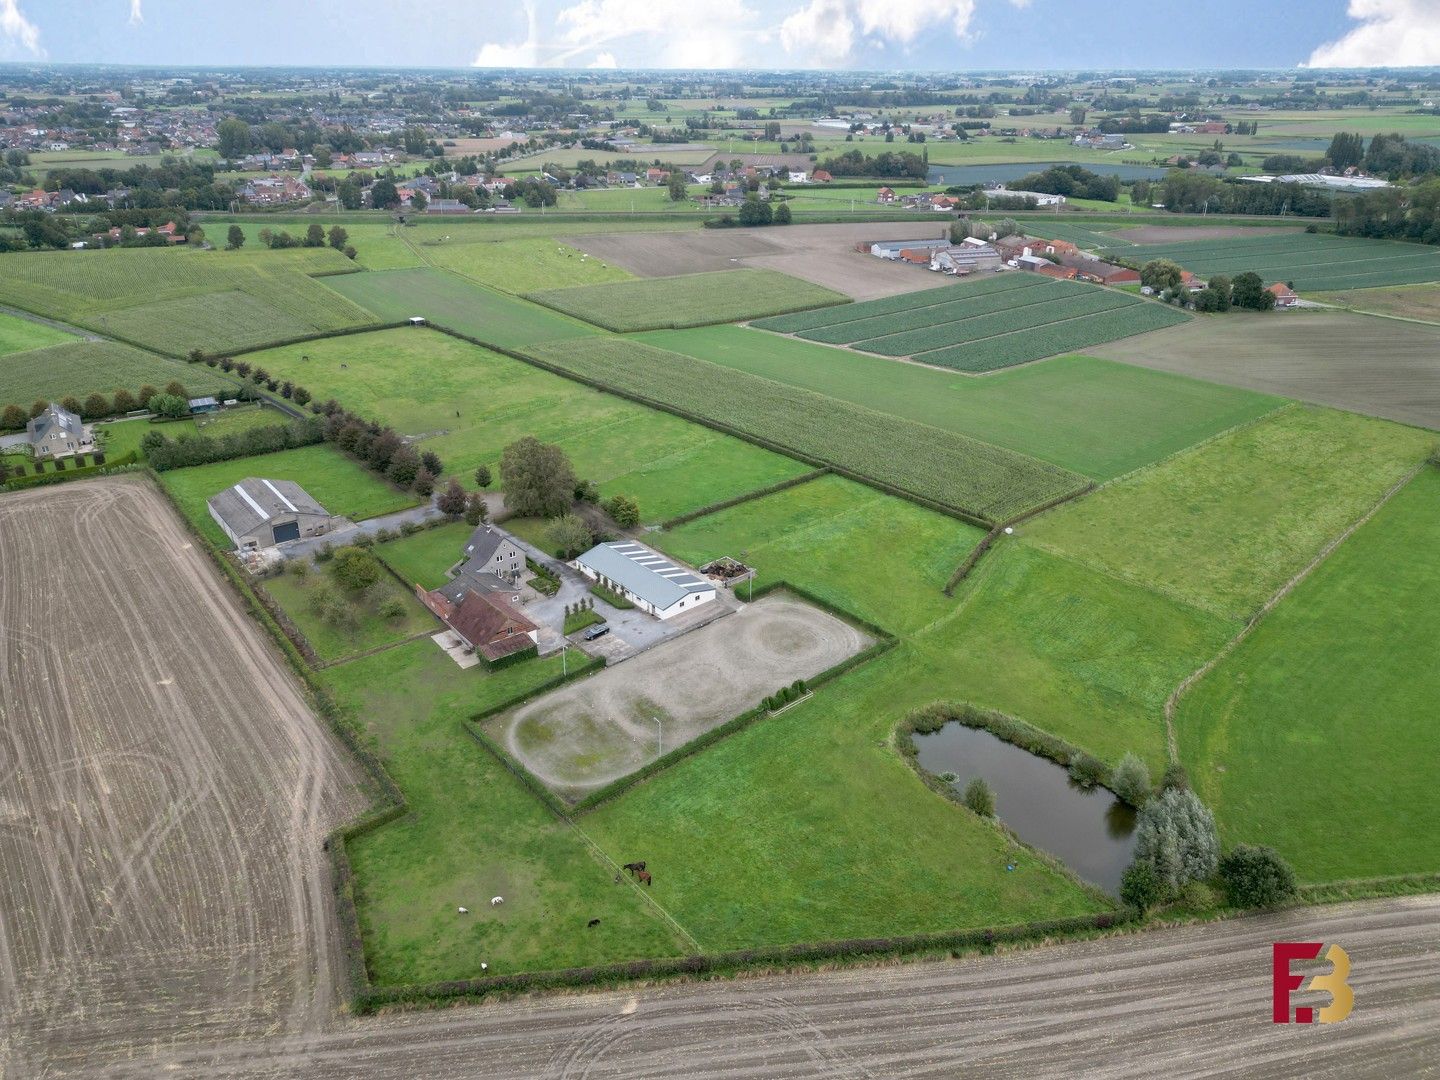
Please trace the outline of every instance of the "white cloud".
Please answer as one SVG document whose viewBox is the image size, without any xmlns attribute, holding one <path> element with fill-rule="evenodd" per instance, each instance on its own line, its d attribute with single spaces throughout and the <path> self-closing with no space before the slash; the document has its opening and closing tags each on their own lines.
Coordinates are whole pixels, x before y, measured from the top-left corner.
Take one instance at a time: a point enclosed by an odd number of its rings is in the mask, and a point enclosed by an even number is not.
<svg viewBox="0 0 1440 1080">
<path fill-rule="evenodd" d="M 1321 46 L 1313 52 L 1304 66 L 1322 68 L 1385 66 L 1426 66 L 1440 64 L 1440 0 L 1351 0 L 1346 13 L 1361 24 L 1338 40 Z"/>
<path fill-rule="evenodd" d="M 43 57 L 46 53 L 39 43 L 39 31 L 37 26 L 26 17 L 19 7 L 18 0 L 0 0 L 0 34 L 5 40 L 6 44 L 17 44 L 35 57 Z"/>
<path fill-rule="evenodd" d="M 495 67 L 499 68 L 540 66 L 538 44 L 538 23 L 533 4 L 527 2 L 524 6 L 527 22 L 527 34 L 525 40 L 509 44 L 485 43 L 471 64 L 476 67 Z"/>
<path fill-rule="evenodd" d="M 621 61 L 636 67 L 704 68 L 737 66 L 753 60 L 746 43 L 754 34 L 755 12 L 738 3 L 724 8 L 694 4 L 693 0 L 579 0 L 555 14 L 553 40 L 541 41 L 533 7 L 527 7 L 528 33 L 523 43 L 485 43 L 474 61 L 475 66 L 617 67 Z"/>
<path fill-rule="evenodd" d="M 142 0 L 130 0 L 130 6 L 129 23 L 133 26 L 142 24 L 144 20 L 142 8 Z"/>
<path fill-rule="evenodd" d="M 697 3 L 693 0 L 573 0 L 555 12 L 547 39 L 541 40 L 533 8 L 527 6 L 528 32 L 523 42 L 487 42 L 476 56 L 476 66 L 546 66 L 553 67 L 720 68 L 782 64 L 838 65 L 853 60 L 861 47 L 911 46 L 937 28 L 969 42 L 978 0 L 792 0 L 762 23 L 762 13 L 738 0 L 726 5 Z M 1032 0 L 1008 0 L 1016 7 L 1027 7 Z"/>
</svg>

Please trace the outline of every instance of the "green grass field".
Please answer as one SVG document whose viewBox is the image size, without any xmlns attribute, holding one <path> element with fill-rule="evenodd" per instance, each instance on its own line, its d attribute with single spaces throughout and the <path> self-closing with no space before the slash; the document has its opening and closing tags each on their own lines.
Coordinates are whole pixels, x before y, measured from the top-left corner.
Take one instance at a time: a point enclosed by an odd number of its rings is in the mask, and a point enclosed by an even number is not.
<svg viewBox="0 0 1440 1080">
<path fill-rule="evenodd" d="M 1216 812 L 1225 840 L 1271 844 L 1293 863 L 1303 880 L 1316 881 L 1440 870 L 1440 791 L 1433 780 L 1438 748 L 1433 707 L 1440 698 L 1440 586 L 1432 556 L 1440 539 L 1440 471 L 1428 467 L 1294 591 L 1242 644 L 1182 700 L 1177 719 L 1181 754 L 1199 791 Z"/>
<path fill-rule="evenodd" d="M 320 398 L 332 396 L 360 414 L 385 421 L 404 434 L 441 433 L 424 441 L 468 487 L 475 467 L 487 463 L 496 477 L 503 447 L 527 434 L 564 447 L 582 477 L 598 482 L 604 495 L 622 493 L 637 498 L 645 521 L 657 521 L 806 472 L 806 465 L 665 413 L 660 413 L 434 331 L 407 328 L 306 343 L 261 353 L 250 358 L 278 376 L 299 381 Z"/>
<path fill-rule="evenodd" d="M 503 701 L 560 672 L 560 658 L 530 661 L 492 673 L 480 668 L 462 671 L 433 643 L 425 639 L 325 670 L 322 676 L 346 711 L 375 736 L 380 752 L 411 806 L 407 816 L 353 842 L 348 849 L 358 881 L 358 906 L 371 978 L 383 985 L 477 976 L 484 961 L 492 974 L 576 966 L 679 953 L 684 947 L 631 887 L 616 887 L 607 868 L 593 857 L 580 836 L 546 809 L 514 775 L 463 731 L 462 722 L 478 710 Z M 507 901 L 493 910 L 487 901 L 498 894 Z M 602 919 L 598 928 L 585 927 L 590 918 Z M 457 915 L 459 905 L 471 908 L 470 916 Z"/>
<path fill-rule="evenodd" d="M 357 249 L 356 265 L 368 270 L 382 270 L 412 268 L 424 265 L 424 261 L 402 238 L 405 234 L 400 227 L 389 222 L 338 222 L 321 216 L 315 220 L 327 231 L 335 224 L 340 224 L 348 234 L 347 243 Z M 241 251 L 261 250 L 260 230 L 268 228 L 275 232 L 288 231 L 293 235 L 303 235 L 312 219 L 307 214 L 305 222 L 273 224 L 264 220 L 236 222 L 228 219 L 205 222 L 208 239 L 217 246 L 225 246 L 230 225 L 237 223 L 246 237 L 246 246 Z"/>
<path fill-rule="evenodd" d="M 215 494 L 247 477 L 291 480 L 299 484 L 331 513 L 359 520 L 397 511 L 416 504 L 415 497 L 398 490 L 328 445 L 320 444 L 259 456 L 173 470 L 158 474 L 187 517 L 209 539 L 226 550 L 231 544 L 209 514 L 206 502 Z"/>
<path fill-rule="evenodd" d="M 1025 453 L 1098 480 L 1107 480 L 1161 458 L 1279 406 L 1282 400 L 1253 392 L 1088 357 L 1060 357 L 975 379 L 739 327 L 724 326 L 644 334 L 641 339 L 649 344 Z"/>
<path fill-rule="evenodd" d="M 339 329 L 375 321 L 370 314 L 309 275 L 346 274 L 357 267 L 334 249 L 238 250 L 238 252 L 160 249 L 111 249 L 106 251 L 29 253 L 6 260 L 7 274 L 0 281 L 0 301 L 175 355 L 197 347 L 209 352 L 237 349 L 300 334 Z"/>
<path fill-rule="evenodd" d="M 1037 546 L 1227 618 L 1245 618 L 1420 461 L 1433 446 L 1434 434 L 1378 420 L 1316 407 L 1296 406 L 1131 476 L 1027 524 L 1022 533 Z"/>
<path fill-rule="evenodd" d="M 1267 281 L 1291 281 L 1298 290 L 1337 290 L 1440 281 L 1440 254 L 1433 247 L 1392 241 L 1317 234 L 1298 233 L 1159 245 L 1128 246 L 1110 250 L 1128 261 L 1141 263 L 1156 258 L 1168 258 L 1203 276 L 1254 271 Z"/>
<path fill-rule="evenodd" d="M 217 393 L 236 386 L 207 367 L 182 364 L 120 343 L 70 339 L 64 343 L 33 350 L 0 356 L 0 407 L 11 402 L 27 408 L 34 399 L 57 399 L 72 395 L 82 399 L 91 393 L 109 394 L 125 388 L 133 394 L 147 384 L 160 388 L 177 379 L 194 395 Z"/>
<path fill-rule="evenodd" d="M 408 583 L 418 584 L 427 589 L 437 588 L 449 580 L 446 570 L 462 558 L 464 544 L 474 529 L 462 522 L 453 522 L 378 545 L 371 550 Z"/>
<path fill-rule="evenodd" d="M 1073 351 L 1185 321 L 1188 317 L 1178 310 L 1114 290 L 1079 283 L 1051 280 L 1037 274 L 992 275 L 975 281 L 829 309 L 756 321 L 757 327 L 891 357 L 911 357 L 923 363 L 974 373 L 993 371 L 1064 352 Z"/>
<path fill-rule="evenodd" d="M 419 315 L 473 337 L 499 346 L 515 348 L 542 342 L 571 339 L 597 333 L 591 327 L 524 300 L 494 291 L 434 267 L 352 275 L 328 280 L 331 287 L 375 313 L 381 321 L 394 322 Z"/>
<path fill-rule="evenodd" d="M 536 347 L 529 351 L 552 365 L 732 427 L 939 504 L 989 520 L 1002 520 L 1084 486 L 1082 478 L 1056 466 L 986 443 L 783 384 L 626 339 L 596 338 L 580 342 Z"/>
<path fill-rule="evenodd" d="M 444 628 L 419 602 L 411 591 L 386 574 L 369 590 L 357 597 L 333 582 L 322 564 L 303 577 L 288 572 L 265 580 L 261 585 L 292 620 L 322 661 L 335 661 L 376 648 L 395 644 L 422 633 L 434 633 Z M 319 618 L 310 611 L 310 601 L 323 584 L 329 582 L 343 602 L 347 618 L 338 623 Z M 382 618 L 378 612 L 380 604 L 397 599 L 404 607 L 404 614 L 395 618 Z"/>
<path fill-rule="evenodd" d="M 613 284 L 539 291 L 528 294 L 532 300 L 616 332 L 677 328 L 743 320 L 785 312 L 844 303 L 848 298 L 831 290 L 774 271 L 743 269 L 657 278 L 639 279 Z"/>
<path fill-rule="evenodd" d="M 543 238 L 505 239 L 487 243 L 457 243 L 438 237 L 421 241 L 417 249 L 426 262 L 502 292 L 519 295 L 537 290 L 585 286 L 629 280 L 632 276 L 626 271 L 557 241 Z"/>
<path fill-rule="evenodd" d="M 16 316 L 0 313 L 0 355 L 39 349 L 54 345 L 73 342 L 74 336 L 50 326 Z"/>
</svg>

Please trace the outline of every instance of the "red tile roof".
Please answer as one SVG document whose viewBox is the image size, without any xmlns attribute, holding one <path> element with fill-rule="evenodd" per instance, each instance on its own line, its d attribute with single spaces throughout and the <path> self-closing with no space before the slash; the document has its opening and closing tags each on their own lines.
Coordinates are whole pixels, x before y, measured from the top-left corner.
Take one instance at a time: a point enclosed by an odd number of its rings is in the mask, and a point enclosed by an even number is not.
<svg viewBox="0 0 1440 1080">
<path fill-rule="evenodd" d="M 417 586 L 416 595 L 428 608 L 487 660 L 494 661 L 524 650 L 536 644 L 529 634 L 539 629 L 499 595 L 469 590 L 457 605 L 439 592 L 427 592 Z"/>
</svg>

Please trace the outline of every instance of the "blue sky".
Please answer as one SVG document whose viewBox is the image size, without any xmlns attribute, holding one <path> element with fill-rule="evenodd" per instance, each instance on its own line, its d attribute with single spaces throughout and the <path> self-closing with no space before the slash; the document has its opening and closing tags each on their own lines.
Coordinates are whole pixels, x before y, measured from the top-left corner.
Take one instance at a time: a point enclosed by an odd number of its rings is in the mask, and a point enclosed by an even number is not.
<svg viewBox="0 0 1440 1080">
<path fill-rule="evenodd" d="M 1218 0 L 1136 3 L 1107 0 L 639 0 L 540 0 L 397 3 L 391 0 L 94 0 L 0 0 L 0 60 L 161 64 L 423 66 L 706 67 L 831 68 L 940 70 L 1110 68 L 1291 67 L 1313 61 L 1327 65 L 1440 64 L 1440 0 Z"/>
</svg>

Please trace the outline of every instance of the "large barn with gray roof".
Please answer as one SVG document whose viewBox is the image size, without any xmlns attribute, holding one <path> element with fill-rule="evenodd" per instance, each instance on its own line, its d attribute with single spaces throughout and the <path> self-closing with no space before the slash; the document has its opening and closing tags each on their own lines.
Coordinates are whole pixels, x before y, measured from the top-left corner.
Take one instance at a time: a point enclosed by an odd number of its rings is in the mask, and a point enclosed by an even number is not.
<svg viewBox="0 0 1440 1080">
<path fill-rule="evenodd" d="M 643 610 L 663 620 L 691 610 L 716 599 L 716 586 L 692 570 L 677 564 L 668 558 L 637 542 L 628 540 L 599 544 L 577 558 L 576 565 L 586 576 L 601 582 Z"/>
<path fill-rule="evenodd" d="M 249 477 L 211 497 L 207 503 L 211 516 L 240 551 L 267 548 L 281 543 L 324 535 L 347 520 L 332 516 L 299 485 L 291 481 Z"/>
</svg>

